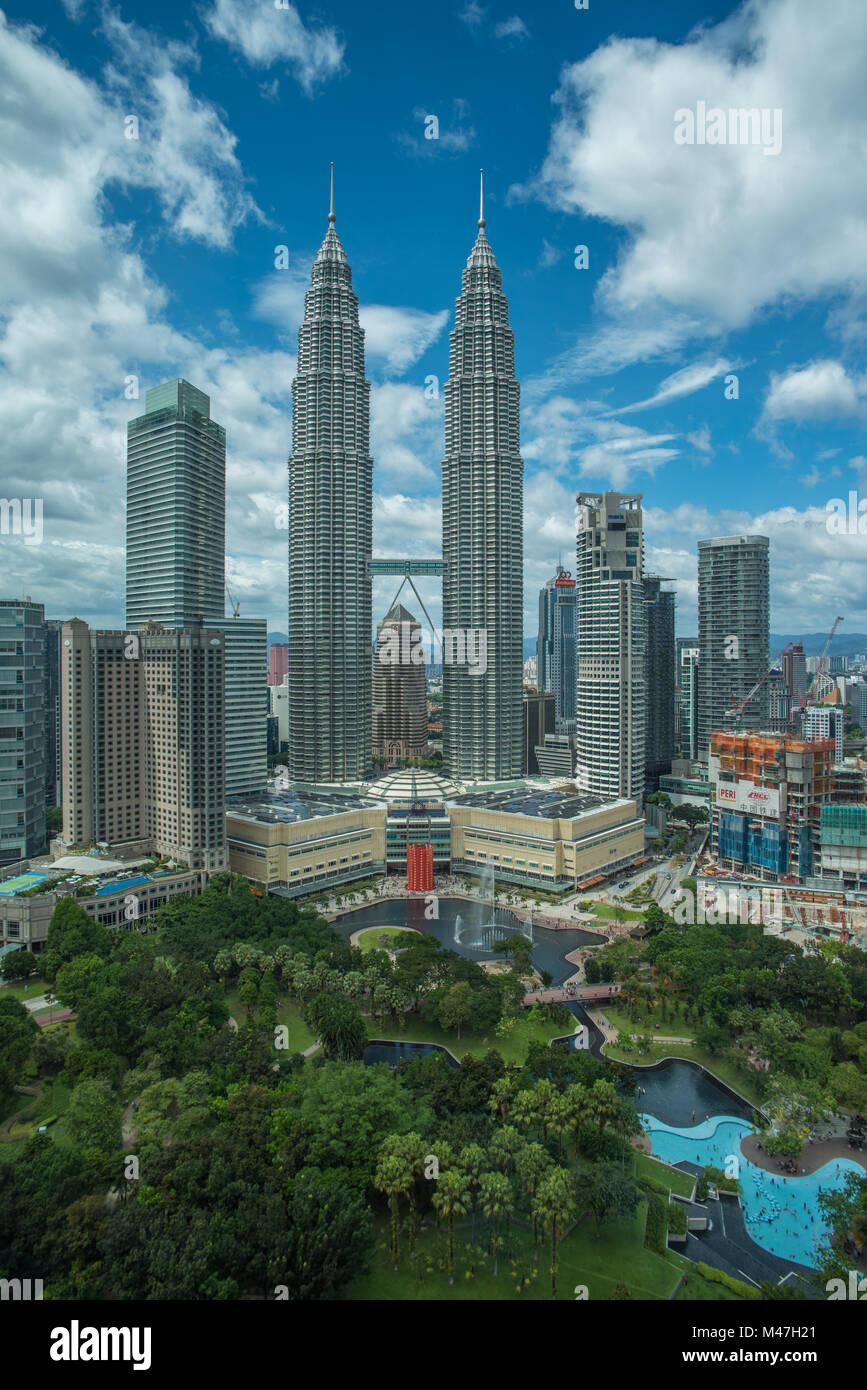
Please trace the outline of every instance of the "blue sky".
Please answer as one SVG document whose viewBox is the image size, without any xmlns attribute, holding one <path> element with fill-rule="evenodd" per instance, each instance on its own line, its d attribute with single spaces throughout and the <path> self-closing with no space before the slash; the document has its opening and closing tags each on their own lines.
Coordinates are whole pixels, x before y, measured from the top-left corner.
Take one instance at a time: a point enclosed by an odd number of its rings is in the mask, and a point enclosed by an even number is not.
<svg viewBox="0 0 867 1390">
<path fill-rule="evenodd" d="M 751 530 L 772 537 L 772 628 L 788 632 L 826 630 L 841 611 L 848 630 L 867 630 L 865 537 L 828 535 L 825 503 L 867 488 L 867 179 L 867 9 L 862 0 L 829 0 L 818 19 L 813 0 L 759 0 L 754 5 L 601 3 L 579 12 L 568 0 L 430 6 L 338 0 L 276 8 L 273 0 L 209 0 L 186 5 L 49 2 L 7 6 L 0 42 L 0 158 L 9 168 L 0 214 L 0 452 L 3 495 L 45 498 L 43 544 L 2 535 L 4 587 L 101 626 L 122 624 L 125 420 L 141 412 L 146 387 L 181 374 L 212 395 L 212 415 L 228 429 L 228 581 L 242 612 L 285 630 L 285 532 L 274 525 L 285 499 L 296 333 L 312 259 L 326 229 L 329 160 L 335 160 L 338 224 L 363 308 L 372 396 L 376 553 L 438 553 L 442 400 L 425 397 L 425 378 L 448 376 L 448 329 L 476 228 L 478 168 L 485 165 L 487 232 L 502 270 L 515 333 L 525 465 L 525 635 L 536 633 L 536 593 L 561 556 L 572 567 L 575 492 L 613 487 L 644 493 L 648 568 L 677 580 L 679 632 L 695 630 L 696 539 Z M 782 147 L 674 143 L 674 111 L 707 107 L 781 110 Z M 394 586 L 377 584 L 374 607 L 380 617 Z M 142 401 L 124 399 L 127 376 L 139 377 Z M 124 117 L 138 116 L 139 140 L 124 139 Z M 274 269 L 275 246 L 289 247 L 289 269 Z M 575 269 L 575 246 L 589 247 L 589 268 Z M 429 584 L 423 594 L 436 620 L 439 594 Z M 429 115 L 439 120 L 439 139 L 423 138 Z M 725 399 L 732 373 L 739 395 Z"/>
</svg>

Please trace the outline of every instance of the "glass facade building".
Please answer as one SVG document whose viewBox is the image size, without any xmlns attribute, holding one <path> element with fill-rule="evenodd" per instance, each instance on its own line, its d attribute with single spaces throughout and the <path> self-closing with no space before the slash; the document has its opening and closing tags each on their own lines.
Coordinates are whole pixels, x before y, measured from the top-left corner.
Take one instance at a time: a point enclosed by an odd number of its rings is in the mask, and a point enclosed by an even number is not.
<svg viewBox="0 0 867 1390">
<path fill-rule="evenodd" d="M 43 605 L 23 600 L 0 600 L 0 866 L 31 858 L 44 850 L 46 838 L 45 796 L 46 776 L 46 629 Z"/>
</svg>

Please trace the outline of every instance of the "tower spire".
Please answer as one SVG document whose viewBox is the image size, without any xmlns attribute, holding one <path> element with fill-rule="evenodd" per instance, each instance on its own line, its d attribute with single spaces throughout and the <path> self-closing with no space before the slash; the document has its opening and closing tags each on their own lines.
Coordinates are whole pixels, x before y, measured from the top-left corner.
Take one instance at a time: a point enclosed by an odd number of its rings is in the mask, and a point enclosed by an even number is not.
<svg viewBox="0 0 867 1390">
<path fill-rule="evenodd" d="M 336 221 L 336 215 L 334 209 L 334 165 L 332 160 L 330 167 L 330 206 L 328 218 L 329 224 L 333 225 Z"/>
<path fill-rule="evenodd" d="M 483 174 L 483 169 L 480 169 L 480 207 L 478 225 L 479 229 L 484 229 L 486 225 L 486 221 L 484 215 L 484 197 Z"/>
</svg>

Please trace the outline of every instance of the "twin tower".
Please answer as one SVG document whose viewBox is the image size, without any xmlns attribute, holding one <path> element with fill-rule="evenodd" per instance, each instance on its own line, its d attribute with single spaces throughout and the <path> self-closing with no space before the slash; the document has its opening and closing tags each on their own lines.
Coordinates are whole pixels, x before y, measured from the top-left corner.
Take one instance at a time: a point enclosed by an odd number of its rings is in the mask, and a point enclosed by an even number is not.
<svg viewBox="0 0 867 1390">
<path fill-rule="evenodd" d="M 370 451 L 370 386 L 365 376 L 364 339 L 350 267 L 335 227 L 333 179 L 327 232 L 315 260 L 299 333 L 297 375 L 293 384 L 293 431 L 289 473 L 288 753 L 290 776 L 304 785 L 366 781 L 372 765 L 372 608 L 371 591 L 373 460 Z M 514 373 L 514 342 L 500 272 L 486 236 L 482 199 L 476 240 L 464 271 L 450 343 L 450 376 L 445 386 L 445 447 L 442 470 L 443 627 L 454 633 L 485 634 L 487 657 L 484 669 L 459 661 L 443 666 L 444 766 L 455 780 L 491 782 L 522 776 L 523 558 L 523 466 L 519 448 L 519 386 Z"/>
</svg>

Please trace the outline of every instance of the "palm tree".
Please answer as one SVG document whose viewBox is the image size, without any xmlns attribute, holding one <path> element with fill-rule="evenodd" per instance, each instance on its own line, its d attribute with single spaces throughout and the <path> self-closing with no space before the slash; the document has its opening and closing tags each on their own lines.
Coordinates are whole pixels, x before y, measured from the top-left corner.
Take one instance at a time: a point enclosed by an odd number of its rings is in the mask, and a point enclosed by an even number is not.
<svg viewBox="0 0 867 1390">
<path fill-rule="evenodd" d="M 399 1202 L 402 1195 L 408 1195 L 413 1179 L 411 1167 L 404 1157 L 396 1153 L 392 1152 L 381 1156 L 378 1162 L 374 1179 L 375 1187 L 387 1195 L 391 1216 L 391 1252 L 396 1273 L 399 1265 Z"/>
<path fill-rule="evenodd" d="M 557 1167 L 547 1174 L 539 1184 L 533 1207 L 535 1218 L 549 1230 L 551 1242 L 551 1264 L 552 1298 L 556 1298 L 556 1282 L 558 1263 L 558 1244 L 567 1226 L 575 1218 L 576 1204 L 573 1176 L 564 1169 Z"/>
<path fill-rule="evenodd" d="M 558 1093 L 552 1082 L 547 1077 L 538 1081 L 531 1092 L 532 1101 L 533 1117 L 540 1126 L 543 1134 L 543 1142 L 547 1141 L 547 1135 L 553 1115 L 553 1106 L 554 1100 Z"/>
<path fill-rule="evenodd" d="M 590 1117 L 591 1113 L 588 1088 L 581 1083 L 575 1082 L 568 1085 L 564 1094 L 567 1110 L 574 1135 L 576 1154 L 580 1149 L 580 1136 L 581 1128 Z"/>
<path fill-rule="evenodd" d="M 471 1195 L 478 1189 L 483 1172 L 488 1168 L 488 1157 L 483 1148 L 477 1142 L 464 1147 L 460 1153 L 456 1164 L 466 1178 Z M 475 1235 L 475 1205 L 473 1215 L 473 1240 Z"/>
<path fill-rule="evenodd" d="M 620 1101 L 615 1086 L 610 1081 L 600 1080 L 595 1081 L 588 1094 L 588 1103 L 591 1113 L 598 1123 L 598 1153 L 601 1157 L 604 1140 L 604 1133 L 606 1124 L 617 1116 L 620 1110 Z"/>
<path fill-rule="evenodd" d="M 519 1091 L 514 1100 L 511 1111 L 513 1121 L 527 1130 L 533 1122 L 535 1117 L 535 1108 L 532 1090 L 528 1089 Z"/>
<path fill-rule="evenodd" d="M 516 1170 L 518 1178 L 529 1199 L 533 1224 L 534 1261 L 537 1257 L 538 1239 L 538 1225 L 537 1214 L 534 1206 L 536 1194 L 541 1181 L 552 1164 L 551 1156 L 539 1143 L 529 1143 L 524 1146 L 516 1157 Z"/>
<path fill-rule="evenodd" d="M 508 1175 L 515 1169 L 518 1155 L 524 1148 L 526 1142 L 523 1137 L 513 1125 L 505 1125 L 495 1131 L 490 1142 L 489 1151 L 490 1157 L 496 1167 Z"/>
<path fill-rule="evenodd" d="M 480 1186 L 480 1203 L 483 1214 L 492 1224 L 491 1249 L 494 1256 L 494 1277 L 498 1276 L 498 1254 L 499 1250 L 498 1229 L 500 1219 L 505 1215 L 508 1222 L 514 1206 L 514 1198 L 510 1182 L 504 1173 L 497 1172 L 486 1172 L 481 1175 Z"/>
<path fill-rule="evenodd" d="M 450 1169 L 440 1175 L 436 1190 L 433 1195 L 432 1202 L 439 1216 L 447 1218 L 449 1231 L 448 1257 L 449 1261 L 449 1284 L 454 1285 L 454 1223 L 457 1216 L 467 1215 L 470 1200 L 467 1179 L 458 1169 Z"/>
<path fill-rule="evenodd" d="M 506 1073 L 495 1080 L 491 1088 L 491 1094 L 487 1103 L 489 1108 L 493 1111 L 499 1110 L 501 1118 L 505 1124 L 508 1117 L 509 1108 L 516 1094 L 517 1086 L 516 1078 L 511 1073 Z"/>
<path fill-rule="evenodd" d="M 552 1132 L 558 1138 L 558 1152 L 561 1162 L 563 1157 L 563 1136 L 571 1127 L 571 1110 L 564 1094 L 555 1093 L 549 1104 L 549 1125 Z"/>
</svg>

